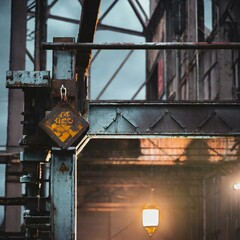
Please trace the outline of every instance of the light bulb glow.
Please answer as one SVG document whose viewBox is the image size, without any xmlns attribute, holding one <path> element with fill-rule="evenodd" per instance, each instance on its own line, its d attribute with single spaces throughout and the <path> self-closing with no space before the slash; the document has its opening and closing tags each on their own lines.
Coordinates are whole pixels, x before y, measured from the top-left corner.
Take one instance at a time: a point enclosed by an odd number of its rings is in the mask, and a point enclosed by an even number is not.
<svg viewBox="0 0 240 240">
<path fill-rule="evenodd" d="M 157 209 L 143 209 L 142 214 L 142 221 L 143 227 L 157 227 L 159 224 L 159 210 Z"/>
<path fill-rule="evenodd" d="M 233 187 L 234 190 L 240 190 L 240 182 L 238 182 L 234 184 Z"/>
</svg>

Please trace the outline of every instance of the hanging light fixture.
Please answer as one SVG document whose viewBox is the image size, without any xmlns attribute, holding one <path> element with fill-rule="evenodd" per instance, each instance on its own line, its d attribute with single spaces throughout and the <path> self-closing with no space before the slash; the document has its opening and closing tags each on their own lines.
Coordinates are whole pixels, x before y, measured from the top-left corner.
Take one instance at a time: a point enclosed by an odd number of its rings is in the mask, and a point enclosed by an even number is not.
<svg viewBox="0 0 240 240">
<path fill-rule="evenodd" d="M 151 189 L 151 200 L 150 204 L 147 204 L 142 210 L 142 223 L 144 228 L 145 228 L 149 235 L 149 237 L 152 237 L 153 234 L 157 228 L 159 224 L 159 210 L 157 206 L 153 204 L 153 193 L 154 189 Z"/>
<path fill-rule="evenodd" d="M 142 210 L 142 222 L 143 226 L 146 230 L 151 238 L 152 236 L 159 224 L 159 209 L 153 206 L 148 206 Z"/>
</svg>

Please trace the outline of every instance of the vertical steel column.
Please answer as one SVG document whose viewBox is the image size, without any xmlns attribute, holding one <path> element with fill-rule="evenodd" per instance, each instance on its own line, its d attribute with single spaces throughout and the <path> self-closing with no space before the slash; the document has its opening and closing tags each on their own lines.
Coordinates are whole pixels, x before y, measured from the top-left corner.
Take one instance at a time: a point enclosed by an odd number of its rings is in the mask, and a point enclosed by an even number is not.
<svg viewBox="0 0 240 240">
<path fill-rule="evenodd" d="M 20 1 L 16 0 L 12 0 L 11 15 L 11 33 L 10 56 L 10 70 L 25 70 L 25 64 L 26 42 L 26 30 L 27 8 L 27 0 Z M 22 136 L 21 114 L 23 110 L 23 93 L 21 89 L 9 89 L 8 100 L 8 118 L 7 141 L 7 146 L 10 147 L 18 146 L 18 143 Z M 21 207 L 17 206 L 6 206 L 5 219 L 5 231 L 18 231 L 21 223 L 20 215 L 21 213 Z M 21 196 L 21 185 L 16 183 L 7 183 L 6 189 L 6 197 L 12 197 Z"/>
<path fill-rule="evenodd" d="M 64 240 L 66 239 L 71 240 L 76 239 L 75 225 L 77 227 L 76 218 L 76 195 L 77 188 L 76 179 L 76 160 L 75 149 L 65 150 L 55 148 L 52 150 L 51 167 L 51 219 L 52 235 L 52 239 L 57 240 Z"/>
<path fill-rule="evenodd" d="M 51 193 L 50 191 L 51 199 L 51 234 L 52 240 L 70 240 L 76 239 L 76 235 L 75 226 L 77 226 L 76 219 L 76 212 L 77 208 L 75 208 L 77 195 L 76 193 L 77 189 L 76 178 L 76 161 L 75 148 L 68 150 L 63 150 L 59 148 L 53 148 L 51 162 Z M 76 106 L 77 92 L 75 77 L 75 51 L 53 51 L 53 70 L 52 89 L 51 94 L 54 100 L 54 104 L 61 100 L 60 89 L 62 85 L 66 88 L 67 100 L 72 106 Z M 74 42 L 74 38 L 54 38 L 54 42 Z"/>
<path fill-rule="evenodd" d="M 11 21 L 11 37 L 10 60 L 10 70 L 25 70 L 25 65 L 26 43 L 26 30 L 27 8 L 27 0 L 21 1 L 16 0 L 12 0 Z M 7 146 L 18 146 L 19 141 L 22 136 L 22 126 L 20 123 L 20 117 L 23 110 L 23 93 L 21 89 L 9 89 L 9 94 L 8 113 L 9 111 L 8 120 L 8 127 Z"/>
<path fill-rule="evenodd" d="M 47 10 L 47 1 L 45 0 L 36 0 L 36 4 L 35 23 L 35 50 L 34 54 L 35 56 L 34 69 L 37 71 L 41 70 L 45 70 L 46 66 L 46 52 L 41 47 L 41 43 L 47 40 L 47 16 L 46 18 Z"/>
</svg>

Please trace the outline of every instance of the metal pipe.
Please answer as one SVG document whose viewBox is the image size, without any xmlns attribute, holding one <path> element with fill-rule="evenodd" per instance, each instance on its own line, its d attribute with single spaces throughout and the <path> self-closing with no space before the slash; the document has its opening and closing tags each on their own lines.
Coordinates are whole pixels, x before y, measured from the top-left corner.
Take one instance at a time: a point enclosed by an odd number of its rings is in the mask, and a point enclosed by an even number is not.
<svg viewBox="0 0 240 240">
<path fill-rule="evenodd" d="M 137 44 L 131 43 L 120 42 L 116 43 L 91 43 L 87 42 L 83 43 L 76 43 L 46 42 L 42 42 L 42 48 L 48 50 L 74 50 L 93 49 L 116 50 L 124 50 L 133 49 L 138 50 L 159 49 L 163 49 L 168 50 L 177 49 L 181 50 L 192 49 L 240 49 L 240 42 L 214 42 L 210 43 L 204 42 L 155 42 L 135 43 Z"/>
</svg>

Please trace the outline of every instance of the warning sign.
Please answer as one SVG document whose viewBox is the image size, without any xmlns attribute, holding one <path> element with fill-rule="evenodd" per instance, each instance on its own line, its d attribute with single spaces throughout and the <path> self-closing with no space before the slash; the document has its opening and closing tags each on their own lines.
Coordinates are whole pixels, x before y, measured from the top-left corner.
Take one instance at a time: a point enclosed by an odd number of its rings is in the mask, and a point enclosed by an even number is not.
<svg viewBox="0 0 240 240">
<path fill-rule="evenodd" d="M 74 121 L 73 122 L 74 117 L 72 113 L 69 111 L 63 111 L 59 113 L 59 114 L 48 126 L 53 133 L 60 139 L 60 141 L 64 142 L 70 137 L 74 137 L 83 127 L 84 126 L 80 123 L 76 126 L 73 125 Z"/>
<path fill-rule="evenodd" d="M 82 135 L 87 131 L 89 126 L 85 119 L 73 108 L 71 106 L 68 102 L 64 101 L 61 101 L 50 113 L 45 119 L 40 122 L 40 126 L 61 148 L 66 149 Z"/>
<path fill-rule="evenodd" d="M 64 163 L 62 163 L 59 169 L 59 171 L 64 172 L 70 171 L 69 170 Z"/>
</svg>

